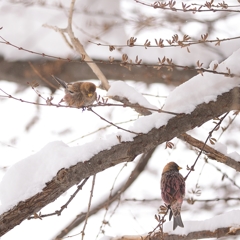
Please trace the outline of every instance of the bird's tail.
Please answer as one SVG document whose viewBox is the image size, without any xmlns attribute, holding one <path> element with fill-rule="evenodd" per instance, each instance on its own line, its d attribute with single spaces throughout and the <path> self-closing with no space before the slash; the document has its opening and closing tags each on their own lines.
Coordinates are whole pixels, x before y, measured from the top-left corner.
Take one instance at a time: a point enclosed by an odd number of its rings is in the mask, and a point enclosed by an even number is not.
<svg viewBox="0 0 240 240">
<path fill-rule="evenodd" d="M 66 89 L 67 87 L 67 83 L 64 81 L 58 78 L 53 75 L 52 76 L 60 85 Z"/>
<path fill-rule="evenodd" d="M 175 216 L 174 215 L 173 224 L 173 229 L 174 231 L 177 227 L 178 226 L 184 228 L 183 222 L 182 221 L 180 213 L 179 215 Z"/>
</svg>

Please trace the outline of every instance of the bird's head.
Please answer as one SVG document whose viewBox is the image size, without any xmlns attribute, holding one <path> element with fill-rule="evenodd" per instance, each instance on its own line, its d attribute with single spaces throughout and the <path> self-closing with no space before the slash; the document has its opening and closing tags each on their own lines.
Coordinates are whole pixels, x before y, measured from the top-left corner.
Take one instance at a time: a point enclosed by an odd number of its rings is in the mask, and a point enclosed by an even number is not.
<svg viewBox="0 0 240 240">
<path fill-rule="evenodd" d="M 180 171 L 178 170 L 183 169 L 174 162 L 168 162 L 170 163 L 166 164 L 163 170 L 163 173 L 171 171 Z"/>
<path fill-rule="evenodd" d="M 95 84 L 89 82 L 85 82 L 83 85 L 83 90 L 86 95 L 86 96 L 91 97 L 93 96 L 96 90 L 96 88 Z"/>
</svg>

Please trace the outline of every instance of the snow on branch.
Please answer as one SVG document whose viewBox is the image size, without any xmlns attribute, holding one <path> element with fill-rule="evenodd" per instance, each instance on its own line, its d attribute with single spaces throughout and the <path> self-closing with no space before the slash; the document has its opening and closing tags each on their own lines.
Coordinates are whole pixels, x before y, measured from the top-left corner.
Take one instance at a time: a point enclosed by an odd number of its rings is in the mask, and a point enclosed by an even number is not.
<svg viewBox="0 0 240 240">
<path fill-rule="evenodd" d="M 216 101 L 211 101 L 207 103 L 198 104 L 190 114 L 181 114 L 170 118 L 166 124 L 162 125 L 158 128 L 153 128 L 144 134 L 134 137 L 129 133 L 123 134 L 122 142 L 120 144 L 116 135 L 104 141 L 99 142 L 100 146 L 90 142 L 88 146 L 84 145 L 79 147 L 84 149 L 85 147 L 98 146 L 94 151 L 89 152 L 81 150 L 76 147 L 71 148 L 64 146 L 58 142 L 50 144 L 41 151 L 29 158 L 33 162 L 36 154 L 43 159 L 45 159 L 53 165 L 52 157 L 59 152 L 62 152 L 54 158 L 63 163 L 63 169 L 57 172 L 57 168 L 53 170 L 57 173 L 46 184 L 41 191 L 35 193 L 27 199 L 17 199 L 15 206 L 11 206 L 11 209 L 4 213 L 0 217 L 0 234 L 1 236 L 30 216 L 43 208 L 43 207 L 52 202 L 71 187 L 86 178 L 122 162 L 133 161 L 135 157 L 142 153 L 147 152 L 162 143 L 168 141 L 177 136 L 204 123 L 209 120 L 231 110 L 240 110 L 240 88 L 236 87 L 216 97 Z M 168 114 L 162 113 L 156 113 L 146 117 L 146 124 L 150 117 L 157 114 L 157 118 L 164 118 Z M 72 164 L 77 160 L 75 164 L 64 168 L 65 160 L 66 156 Z M 52 149 L 46 151 L 47 147 Z M 33 177 L 36 172 L 32 172 Z"/>
<path fill-rule="evenodd" d="M 204 146 L 204 151 L 207 156 L 211 159 L 216 160 L 219 162 L 223 163 L 228 166 L 231 167 L 237 171 L 240 172 L 240 166 L 239 161 L 235 160 L 235 159 L 230 157 L 229 155 L 227 156 L 219 151 L 218 151 L 211 147 L 207 145 Z M 202 141 L 200 141 L 193 137 L 185 133 L 178 137 L 181 139 L 185 141 L 193 146 L 199 148 L 197 149 L 202 149 L 204 144 Z M 219 143 L 215 144 L 218 145 L 219 145 Z M 239 159 L 239 154 L 238 157 Z"/>
</svg>

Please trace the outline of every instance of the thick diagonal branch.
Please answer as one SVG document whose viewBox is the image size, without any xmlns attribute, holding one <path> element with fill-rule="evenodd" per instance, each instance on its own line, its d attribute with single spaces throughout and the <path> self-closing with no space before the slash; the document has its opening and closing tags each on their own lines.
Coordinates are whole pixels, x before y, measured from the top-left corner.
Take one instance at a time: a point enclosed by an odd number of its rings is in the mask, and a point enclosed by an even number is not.
<svg viewBox="0 0 240 240">
<path fill-rule="evenodd" d="M 19 202 L 16 206 L 0 216 L 0 236 L 4 235 L 4 234 L 27 218 L 58 198 L 63 193 L 83 179 L 120 163 L 134 160 L 135 157 L 142 153 L 147 152 L 162 143 L 170 140 L 189 130 L 201 125 L 207 121 L 224 113 L 231 110 L 240 110 L 240 88 L 237 87 L 217 97 L 216 101 L 212 101 L 207 104 L 203 103 L 197 106 L 191 114 L 181 114 L 170 119 L 166 125 L 162 126 L 158 129 L 154 128 L 146 134 L 136 136 L 132 142 L 123 142 L 108 149 L 101 151 L 90 159 L 86 159 L 84 162 L 80 162 L 73 166 L 65 170 L 65 175 L 60 182 L 57 174 L 51 181 L 47 183 L 45 188 L 40 192 L 27 200 Z M 158 117 L 162 117 L 160 113 Z"/>
</svg>

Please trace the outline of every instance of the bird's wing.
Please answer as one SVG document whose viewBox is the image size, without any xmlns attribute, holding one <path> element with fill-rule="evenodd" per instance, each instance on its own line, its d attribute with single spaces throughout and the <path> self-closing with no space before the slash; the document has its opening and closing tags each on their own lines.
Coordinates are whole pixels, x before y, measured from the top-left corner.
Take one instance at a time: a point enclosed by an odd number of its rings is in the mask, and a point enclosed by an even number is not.
<svg viewBox="0 0 240 240">
<path fill-rule="evenodd" d="M 181 202 L 182 201 L 185 194 L 185 182 L 183 176 L 179 173 L 177 172 L 172 179 L 172 193 L 173 199 L 179 201 L 181 198 Z"/>
<path fill-rule="evenodd" d="M 185 192 L 185 183 L 184 179 L 180 173 L 176 172 L 177 173 L 172 173 L 168 175 L 167 175 L 163 178 L 162 187 L 162 194 L 163 200 L 167 203 L 171 205 L 173 203 L 178 200 L 179 202 L 180 198 L 182 202 Z"/>
</svg>

